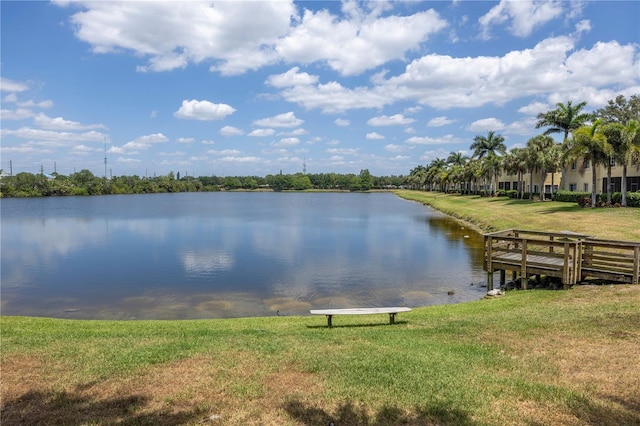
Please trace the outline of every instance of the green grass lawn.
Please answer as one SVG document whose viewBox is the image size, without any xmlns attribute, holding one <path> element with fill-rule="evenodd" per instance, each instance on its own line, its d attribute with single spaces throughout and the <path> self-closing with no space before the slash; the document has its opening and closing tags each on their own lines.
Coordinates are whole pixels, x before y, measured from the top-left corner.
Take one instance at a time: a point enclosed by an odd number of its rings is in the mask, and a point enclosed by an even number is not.
<svg viewBox="0 0 640 426">
<path fill-rule="evenodd" d="M 2 316 L 2 424 L 197 424 L 205 419 L 208 424 L 302 425 L 315 424 L 383 425 L 408 424 L 493 425 L 518 424 L 639 424 L 640 368 L 637 349 L 640 344 L 640 286 L 618 285 L 614 286 L 582 286 L 569 291 L 516 291 L 501 297 L 462 304 L 420 308 L 399 316 L 396 325 L 389 325 L 387 315 L 335 317 L 333 329 L 327 329 L 324 317 L 281 317 L 186 321 L 86 321 Z"/>
<path fill-rule="evenodd" d="M 640 285 L 577 286 L 567 291 L 514 291 L 500 297 L 468 303 L 420 308 L 399 315 L 396 324 L 388 325 L 388 315 L 334 317 L 334 328 L 327 329 L 325 317 L 273 317 L 186 321 L 88 321 L 0 316 L 0 350 L 2 403 L 0 425 L 47 424 L 127 425 L 150 424 L 289 425 L 448 425 L 640 425 Z M 398 195 L 426 203 L 489 230 L 512 228 L 573 231 L 611 239 L 640 240 L 640 209 L 581 209 L 571 204 L 443 195 L 406 191 Z"/>
</svg>

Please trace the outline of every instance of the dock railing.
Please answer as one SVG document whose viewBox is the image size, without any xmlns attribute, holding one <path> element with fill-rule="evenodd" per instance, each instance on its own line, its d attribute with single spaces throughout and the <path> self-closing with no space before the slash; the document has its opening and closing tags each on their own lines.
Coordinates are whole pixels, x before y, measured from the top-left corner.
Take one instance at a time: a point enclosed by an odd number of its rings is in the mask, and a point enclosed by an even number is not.
<svg viewBox="0 0 640 426">
<path fill-rule="evenodd" d="M 561 278 L 562 285 L 567 288 L 589 277 L 639 284 L 640 274 L 640 242 L 601 240 L 585 235 L 568 232 L 548 232 L 512 229 L 485 234 L 485 246 L 484 268 L 487 272 L 487 290 L 493 289 L 493 272 L 500 271 L 500 285 L 505 285 L 505 274 L 507 270 L 512 271 L 513 279 L 519 274 L 521 279 L 521 287 L 526 290 L 529 277 L 533 275 L 543 275 Z"/>
<path fill-rule="evenodd" d="M 577 283 L 581 276 L 581 244 L 589 236 L 565 232 L 557 233 L 511 229 L 485 235 L 485 269 L 488 273 L 487 280 L 488 291 L 493 288 L 493 275 L 494 271 L 500 271 L 500 284 L 505 285 L 505 274 L 507 270 L 512 271 L 514 280 L 519 273 L 522 288 L 526 289 L 528 285 L 528 278 L 533 275 L 546 275 L 560 278 L 563 285 L 568 287 Z"/>
<path fill-rule="evenodd" d="M 640 242 L 634 242 L 603 240 L 588 238 L 583 242 L 582 255 L 582 275 L 583 279 L 589 277 L 600 278 L 608 280 L 625 282 L 635 284 L 640 283 Z"/>
</svg>

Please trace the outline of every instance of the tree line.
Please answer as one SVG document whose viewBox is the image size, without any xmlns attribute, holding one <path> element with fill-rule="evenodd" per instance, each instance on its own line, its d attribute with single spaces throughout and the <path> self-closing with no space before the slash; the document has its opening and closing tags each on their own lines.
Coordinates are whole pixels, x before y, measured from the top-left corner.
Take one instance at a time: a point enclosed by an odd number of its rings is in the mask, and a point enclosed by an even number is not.
<svg viewBox="0 0 640 426">
<path fill-rule="evenodd" d="M 622 165 L 620 204 L 627 207 L 628 194 L 626 186 L 628 164 L 640 164 L 640 95 L 636 94 L 627 99 L 622 94 L 609 101 L 606 106 L 591 113 L 583 112 L 587 102 L 574 103 L 557 103 L 555 109 L 538 114 L 536 128 L 545 128 L 544 132 L 528 140 L 524 147 L 507 150 L 502 135 L 490 130 L 486 136 L 477 135 L 470 146 L 473 155 L 469 158 L 458 152 L 451 152 L 447 158 L 436 158 L 427 166 L 420 165 L 411 170 L 407 178 L 407 185 L 415 189 L 450 191 L 488 195 L 498 193 L 498 177 L 504 173 L 517 176 L 519 183 L 525 174 L 529 174 L 529 188 L 534 188 L 534 176 L 538 177 L 541 191 L 548 174 L 564 170 L 569 164 L 577 164 L 582 173 L 591 165 L 591 206 L 596 207 L 598 199 L 596 189 L 597 179 L 596 172 L 597 166 L 604 166 L 607 171 L 607 187 L 606 204 L 612 204 L 611 181 L 611 168 L 613 163 Z M 518 185 L 517 198 L 533 197 L 533 189 L 526 194 L 522 185 Z M 563 140 L 558 144 L 550 135 L 556 133 L 562 134 Z"/>
<path fill-rule="evenodd" d="M 620 204 L 626 207 L 628 195 L 626 185 L 628 163 L 640 164 L 640 95 L 636 94 L 627 99 L 622 94 L 609 101 L 606 106 L 591 113 L 584 112 L 587 103 L 557 103 L 555 109 L 538 114 L 536 128 L 545 129 L 542 133 L 528 140 L 525 146 L 507 150 L 504 137 L 494 131 L 476 136 L 470 146 L 471 158 L 459 152 L 451 152 L 447 158 L 435 158 L 428 166 L 418 165 L 406 176 L 372 176 L 367 168 L 356 174 L 323 173 L 311 174 L 301 173 L 260 176 L 241 176 L 219 177 L 215 176 L 181 177 L 172 172 L 159 177 L 118 176 L 108 179 L 93 175 L 88 169 L 66 176 L 55 173 L 51 176 L 23 172 L 0 180 L 1 197 L 19 197 L 73 195 L 137 194 L 148 193 L 270 189 L 275 191 L 316 189 L 360 191 L 408 187 L 413 189 L 468 193 L 498 194 L 498 178 L 504 173 L 517 176 L 519 183 L 525 174 L 529 174 L 529 188 L 534 188 L 534 176 L 538 178 L 542 190 L 547 173 L 555 173 L 575 162 L 583 172 L 591 163 L 592 177 L 591 206 L 596 207 L 598 197 L 596 191 L 596 167 L 603 164 L 607 170 L 607 189 L 606 204 L 612 204 L 611 183 L 611 161 L 622 165 Z M 533 190 L 525 194 L 523 185 L 518 185 L 516 197 L 533 197 Z M 558 132 L 564 138 L 558 144 L 550 135 Z"/>
<path fill-rule="evenodd" d="M 378 177 L 371 175 L 368 169 L 361 170 L 359 174 L 319 173 L 315 174 L 305 174 L 301 173 L 268 175 L 263 177 L 255 176 L 238 176 L 220 177 L 216 176 L 182 177 L 171 172 L 166 175 L 154 177 L 124 176 L 115 176 L 109 179 L 93 175 L 91 171 L 85 169 L 67 176 L 55 173 L 49 175 L 24 172 L 18 173 L 14 176 L 6 176 L 0 180 L 1 197 L 24 197 L 82 195 L 133 194 L 184 192 L 198 192 L 228 190 L 248 190 L 269 189 L 274 191 L 319 189 L 332 190 L 365 191 L 373 189 L 386 189 L 401 188 L 406 182 L 406 176 L 384 176 Z"/>
</svg>

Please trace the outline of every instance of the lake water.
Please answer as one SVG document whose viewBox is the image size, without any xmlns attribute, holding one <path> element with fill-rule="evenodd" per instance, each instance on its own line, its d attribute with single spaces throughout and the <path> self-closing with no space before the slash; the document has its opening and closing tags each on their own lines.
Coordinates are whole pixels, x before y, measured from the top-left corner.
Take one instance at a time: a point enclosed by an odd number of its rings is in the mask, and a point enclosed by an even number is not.
<svg viewBox="0 0 640 426">
<path fill-rule="evenodd" d="M 390 306 L 419 306 L 462 302 L 481 298 L 486 290 L 478 285 L 486 280 L 482 268 L 482 237 L 442 214 L 389 193 L 271 193 L 220 192 L 79 197 L 1 199 L 1 314 L 93 319 L 159 319 L 214 318 L 279 315 L 306 315 L 309 309 Z"/>
</svg>

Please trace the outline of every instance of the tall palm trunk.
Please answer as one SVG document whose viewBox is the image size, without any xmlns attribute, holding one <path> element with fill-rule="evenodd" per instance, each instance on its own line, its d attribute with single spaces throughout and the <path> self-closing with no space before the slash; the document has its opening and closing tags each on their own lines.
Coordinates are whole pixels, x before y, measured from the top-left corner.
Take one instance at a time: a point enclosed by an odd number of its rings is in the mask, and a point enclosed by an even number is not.
<svg viewBox="0 0 640 426">
<path fill-rule="evenodd" d="M 592 201 L 591 199 L 592 208 L 596 208 L 596 200 L 597 194 L 596 189 L 597 179 L 596 168 L 595 164 L 593 164 L 592 171 Z"/>
<path fill-rule="evenodd" d="M 611 191 L 611 161 L 610 159 L 607 168 L 607 205 L 611 205 L 612 201 L 611 196 L 612 196 Z"/>
<path fill-rule="evenodd" d="M 627 163 L 625 162 L 623 166 L 622 174 L 621 189 L 621 204 L 623 207 L 627 207 L 627 199 L 626 194 L 627 188 L 626 184 L 627 168 Z"/>
</svg>

